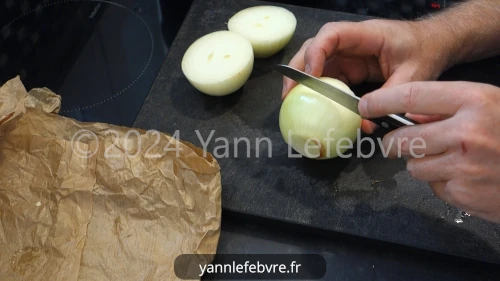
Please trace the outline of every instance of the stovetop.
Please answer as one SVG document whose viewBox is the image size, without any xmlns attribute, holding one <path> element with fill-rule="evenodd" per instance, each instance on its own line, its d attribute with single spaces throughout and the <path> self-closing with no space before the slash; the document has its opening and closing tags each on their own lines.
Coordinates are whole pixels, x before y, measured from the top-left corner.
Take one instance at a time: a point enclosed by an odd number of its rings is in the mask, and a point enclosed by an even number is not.
<svg viewBox="0 0 500 281">
<path fill-rule="evenodd" d="M 91 0 L 28 1 L 6 0 L 0 8 L 0 84 L 19 74 L 26 88 L 47 87 L 62 96 L 61 115 L 84 121 L 109 123 L 126 126 L 131 126 L 168 51 L 171 30 L 165 28 L 164 9 L 159 1 L 119 1 Z"/>
</svg>

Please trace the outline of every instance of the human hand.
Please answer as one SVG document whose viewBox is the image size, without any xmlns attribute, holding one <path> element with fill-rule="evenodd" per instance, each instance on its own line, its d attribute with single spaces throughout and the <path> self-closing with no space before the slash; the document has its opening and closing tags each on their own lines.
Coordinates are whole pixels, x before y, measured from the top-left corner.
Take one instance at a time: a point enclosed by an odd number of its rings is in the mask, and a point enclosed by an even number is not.
<svg viewBox="0 0 500 281">
<path fill-rule="evenodd" d="M 422 116 L 432 116 L 437 121 L 400 128 L 387 134 L 383 140 L 383 144 L 390 157 L 405 156 L 410 158 L 407 164 L 407 169 L 414 178 L 428 182 L 437 197 L 471 214 L 500 224 L 500 125 L 500 88 L 485 84 L 462 82 L 412 82 L 388 88 L 377 90 L 362 97 L 359 106 L 360 114 L 365 118 L 373 118 L 395 113 L 408 112 Z M 423 147 L 411 146 L 413 139 L 423 140 Z"/>
<path fill-rule="evenodd" d="M 434 80 L 448 67 L 449 59 L 448 49 L 453 43 L 445 36 L 435 36 L 426 27 L 426 22 L 408 22 L 388 20 L 369 20 L 361 22 L 332 22 L 324 25 L 316 36 L 306 41 L 298 52 L 288 64 L 295 68 L 307 72 L 316 77 L 325 76 L 336 78 L 348 84 L 358 84 L 364 82 L 385 82 L 383 88 L 411 81 Z M 285 76 L 282 95 L 283 99 L 297 83 Z M 362 129 L 368 133 L 372 133 L 376 125 L 363 119 Z"/>
</svg>

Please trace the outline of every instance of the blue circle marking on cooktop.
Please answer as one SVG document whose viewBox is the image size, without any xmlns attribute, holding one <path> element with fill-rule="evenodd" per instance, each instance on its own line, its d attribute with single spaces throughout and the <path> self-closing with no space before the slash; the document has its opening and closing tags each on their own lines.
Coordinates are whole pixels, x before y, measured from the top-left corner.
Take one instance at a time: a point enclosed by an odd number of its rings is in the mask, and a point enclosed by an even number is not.
<svg viewBox="0 0 500 281">
<path fill-rule="evenodd" d="M 148 31 L 151 42 L 151 51 L 147 62 L 145 66 L 137 77 L 128 85 L 118 92 L 98 102 L 88 105 L 77 108 L 66 110 L 61 110 L 60 113 L 67 113 L 76 111 L 84 109 L 88 109 L 102 104 L 107 102 L 121 95 L 132 87 L 144 74 L 150 65 L 153 57 L 154 51 L 154 39 L 153 34 L 149 26 L 145 20 L 138 14 L 131 9 L 125 6 L 111 1 L 105 0 L 62 0 L 45 4 L 30 10 L 15 18 L 3 27 L 0 30 L 0 34 L 1 34 L 14 23 L 28 15 L 29 15 L 39 10 L 52 6 L 60 4 L 75 2 L 95 2 L 109 4 L 123 9 L 135 15 L 144 25 Z"/>
</svg>

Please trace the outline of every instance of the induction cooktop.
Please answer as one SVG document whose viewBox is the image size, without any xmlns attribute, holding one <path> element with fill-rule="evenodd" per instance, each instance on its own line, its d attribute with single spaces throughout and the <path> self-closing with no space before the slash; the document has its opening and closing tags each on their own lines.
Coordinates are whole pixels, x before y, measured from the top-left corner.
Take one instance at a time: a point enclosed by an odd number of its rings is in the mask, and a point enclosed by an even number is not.
<svg viewBox="0 0 500 281">
<path fill-rule="evenodd" d="M 47 87 L 62 96 L 62 106 L 60 114 L 83 121 L 104 122 L 127 126 L 131 126 L 168 51 L 169 43 L 173 38 L 172 33 L 164 12 L 167 7 L 159 1 L 131 1 L 81 0 L 31 1 L 5 0 L 0 6 L 0 84 L 19 74 L 27 89 L 35 87 Z"/>
</svg>

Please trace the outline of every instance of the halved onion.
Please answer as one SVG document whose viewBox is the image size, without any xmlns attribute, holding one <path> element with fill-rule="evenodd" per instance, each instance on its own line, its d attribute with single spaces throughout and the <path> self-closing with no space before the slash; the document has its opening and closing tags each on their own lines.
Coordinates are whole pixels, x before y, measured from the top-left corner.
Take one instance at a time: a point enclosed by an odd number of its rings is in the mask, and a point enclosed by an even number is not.
<svg viewBox="0 0 500 281">
<path fill-rule="evenodd" d="M 244 37 L 237 33 L 229 31 L 217 31 L 208 34 L 198 39 L 192 43 L 185 53 L 182 60 L 182 70 L 185 76 L 194 87 L 205 94 L 213 96 L 224 96 L 235 92 L 243 86 L 249 78 L 253 69 L 254 61 L 253 49 L 249 41 Z"/>
<path fill-rule="evenodd" d="M 280 109 L 279 124 L 282 135 L 286 143 L 303 156 L 308 158 L 317 159 L 328 159 L 335 158 L 344 153 L 351 148 L 357 137 L 358 132 L 361 127 L 362 118 L 357 114 L 305 86 L 299 84 L 292 89 L 284 100 Z M 321 77 L 320 79 L 330 84 L 338 87 L 353 95 L 352 91 L 346 84 L 339 80 L 327 77 Z"/>
<path fill-rule="evenodd" d="M 281 7 L 265 5 L 263 6 L 256 6 L 244 9 L 235 14 L 228 22 L 228 30 L 236 32 L 242 35 L 250 41 L 254 50 L 254 56 L 257 58 L 264 58 L 269 57 L 279 52 L 289 43 L 295 32 L 297 24 L 297 20 L 293 13 L 286 9 Z"/>
</svg>

